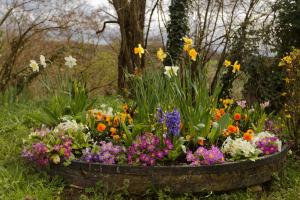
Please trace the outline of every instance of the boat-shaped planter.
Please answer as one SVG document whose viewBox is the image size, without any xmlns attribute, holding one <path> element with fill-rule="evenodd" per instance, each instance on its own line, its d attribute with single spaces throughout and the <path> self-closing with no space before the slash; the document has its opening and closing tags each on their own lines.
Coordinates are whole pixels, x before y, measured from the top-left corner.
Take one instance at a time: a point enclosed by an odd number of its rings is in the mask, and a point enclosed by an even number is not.
<svg viewBox="0 0 300 200">
<path fill-rule="evenodd" d="M 67 167 L 60 165 L 52 165 L 50 171 L 51 175 L 57 175 L 63 177 L 67 183 L 80 187 L 94 187 L 99 181 L 109 191 L 111 191 L 124 186 L 124 181 L 128 181 L 128 192 L 135 194 L 141 194 L 150 188 L 161 189 L 166 187 L 171 188 L 174 193 L 179 193 L 194 192 L 192 193 L 215 191 L 215 192 L 226 191 L 247 187 L 264 183 L 272 180 L 273 175 L 281 171 L 284 165 L 287 156 L 288 146 L 283 146 L 282 151 L 271 155 L 260 157 L 255 161 L 245 160 L 209 166 L 199 166 L 195 167 L 187 165 L 159 166 L 148 167 L 144 166 L 116 165 L 107 165 L 96 163 L 89 163 L 81 161 L 74 161 Z"/>
</svg>

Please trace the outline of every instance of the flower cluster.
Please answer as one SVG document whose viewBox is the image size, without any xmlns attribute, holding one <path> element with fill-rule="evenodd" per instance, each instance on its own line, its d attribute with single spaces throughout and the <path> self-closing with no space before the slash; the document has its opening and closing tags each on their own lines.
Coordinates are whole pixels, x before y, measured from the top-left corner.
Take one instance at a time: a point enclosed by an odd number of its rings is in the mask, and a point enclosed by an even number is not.
<svg viewBox="0 0 300 200">
<path fill-rule="evenodd" d="M 109 138 L 113 139 L 114 142 L 121 142 L 121 139 L 126 137 L 123 130 L 122 129 L 122 124 L 126 125 L 130 125 L 134 122 L 129 112 L 128 105 L 124 105 L 123 108 L 123 112 L 114 114 L 112 108 L 105 105 L 101 105 L 101 109 L 99 110 L 94 109 L 89 111 L 88 120 L 93 122 L 90 126 L 96 129 L 96 134 L 94 134 L 94 136 L 96 140 L 100 140 L 105 138 Z"/>
<path fill-rule="evenodd" d="M 100 141 L 100 146 L 96 145 L 91 149 L 92 148 L 86 148 L 83 152 L 81 159 L 88 162 L 97 162 L 107 164 L 113 164 L 117 163 L 120 159 L 121 155 L 125 152 L 125 149 L 124 148 L 120 146 L 114 145 L 110 142 L 107 143 L 103 141 L 101 143 Z"/>
<path fill-rule="evenodd" d="M 235 160 L 241 159 L 244 158 L 254 158 L 258 156 L 261 152 L 261 151 L 257 149 L 255 145 L 248 141 L 243 139 L 244 138 L 231 139 L 231 137 L 228 137 L 224 142 L 222 148 L 222 152 L 229 155 Z"/>
<path fill-rule="evenodd" d="M 275 153 L 279 151 L 279 148 L 278 143 L 279 139 L 276 137 L 267 137 L 262 139 L 261 139 L 256 143 L 257 147 L 261 150 L 264 155 L 274 154 Z"/>
<path fill-rule="evenodd" d="M 193 166 L 204 165 L 210 165 L 219 164 L 224 162 L 224 156 L 220 149 L 218 147 L 212 146 L 210 150 L 209 150 L 204 147 L 199 147 L 193 154 L 191 150 L 187 152 L 186 157 L 187 162 L 191 162 L 192 167 Z"/>
<path fill-rule="evenodd" d="M 179 111 L 176 109 L 175 108 L 172 112 L 168 112 L 164 113 L 162 109 L 162 108 L 159 107 L 157 110 L 156 115 L 156 119 L 157 123 L 163 126 L 166 125 L 167 131 L 168 134 L 172 136 L 178 136 L 180 133 L 180 125 L 181 127 L 180 115 Z"/>
<path fill-rule="evenodd" d="M 142 135 L 137 137 L 136 139 L 128 149 L 127 160 L 128 160 L 128 164 L 141 164 L 145 166 L 151 166 L 156 165 L 157 161 L 161 161 L 168 155 L 169 151 L 173 149 L 173 145 L 171 141 L 171 140 L 166 137 L 161 142 L 159 138 L 159 137 L 151 133 L 145 133 Z M 160 144 L 163 143 L 162 145 Z"/>
<path fill-rule="evenodd" d="M 178 136 L 180 133 L 180 115 L 179 110 L 178 112 L 175 108 L 173 111 L 174 112 L 167 112 L 166 115 L 166 126 L 169 134 L 174 136 Z"/>
<path fill-rule="evenodd" d="M 23 149 L 22 153 L 22 157 L 23 157 L 28 160 L 33 162 L 40 166 L 44 166 L 48 164 L 49 162 L 49 158 L 47 153 L 49 150 L 45 144 L 41 142 L 37 143 L 32 144 L 31 148 L 27 148 Z"/>
</svg>

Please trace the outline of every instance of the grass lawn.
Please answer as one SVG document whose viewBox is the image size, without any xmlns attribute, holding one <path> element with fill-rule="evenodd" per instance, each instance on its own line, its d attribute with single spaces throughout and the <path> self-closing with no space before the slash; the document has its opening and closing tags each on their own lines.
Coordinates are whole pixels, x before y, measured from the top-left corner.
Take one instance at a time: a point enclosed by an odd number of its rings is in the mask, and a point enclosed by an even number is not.
<svg viewBox="0 0 300 200">
<path fill-rule="evenodd" d="M 0 106 L 0 194 L 0 199 L 7 199 L 12 200 L 25 199 L 29 200 L 34 199 L 133 199 L 125 191 L 112 194 L 103 193 L 100 189 L 88 189 L 85 191 L 79 192 L 67 186 L 58 178 L 52 179 L 44 172 L 31 167 L 22 160 L 20 154 L 22 147 L 22 141 L 30 132 L 30 127 L 34 126 L 35 122 L 29 117 L 29 114 L 39 110 L 39 103 L 32 102 L 15 104 L 15 103 L 4 106 Z M 217 199 L 235 199 L 239 200 L 254 199 L 279 200 L 285 199 L 294 200 L 300 199 L 300 160 L 289 157 L 286 168 L 281 176 L 276 176 L 273 182 L 264 187 L 262 191 L 257 191 L 253 188 L 218 194 L 201 194 L 197 195 L 185 194 L 181 196 L 175 196 L 166 190 L 155 192 L 150 192 L 142 198 L 145 199 L 206 199 L 210 200 Z"/>
</svg>

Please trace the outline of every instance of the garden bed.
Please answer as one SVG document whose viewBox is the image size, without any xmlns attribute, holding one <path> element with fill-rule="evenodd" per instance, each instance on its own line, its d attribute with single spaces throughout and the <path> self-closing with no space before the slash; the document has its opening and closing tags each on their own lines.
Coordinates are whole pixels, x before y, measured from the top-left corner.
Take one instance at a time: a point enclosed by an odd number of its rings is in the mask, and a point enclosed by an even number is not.
<svg viewBox="0 0 300 200">
<path fill-rule="evenodd" d="M 154 166 L 150 167 L 140 166 L 118 165 L 107 165 L 96 163 L 89 163 L 81 161 L 74 161 L 67 167 L 60 165 L 51 165 L 50 175 L 62 176 L 67 183 L 81 187 L 94 187 L 99 181 L 108 191 L 112 191 L 123 186 L 125 181 L 129 182 L 128 192 L 136 194 L 140 194 L 150 188 L 161 189 L 167 187 L 171 188 L 176 193 L 217 191 L 225 191 L 248 187 L 254 185 L 261 184 L 272 180 L 273 175 L 281 171 L 283 167 L 289 147 L 284 146 L 281 151 L 271 155 L 258 158 L 254 163 L 254 161 L 246 160 L 209 166 L 199 166 L 195 167 L 186 165 L 170 166 Z"/>
</svg>

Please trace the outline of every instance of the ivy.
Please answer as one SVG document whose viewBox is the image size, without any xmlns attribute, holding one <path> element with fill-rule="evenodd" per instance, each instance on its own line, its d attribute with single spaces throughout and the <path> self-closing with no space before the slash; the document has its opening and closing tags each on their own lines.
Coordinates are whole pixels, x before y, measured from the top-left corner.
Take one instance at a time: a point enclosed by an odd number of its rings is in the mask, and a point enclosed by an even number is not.
<svg viewBox="0 0 300 200">
<path fill-rule="evenodd" d="M 175 65 L 179 59 L 180 56 L 183 48 L 183 44 L 182 37 L 186 36 L 189 32 L 188 17 L 188 15 L 190 0 L 171 0 L 171 3 L 169 7 L 170 16 L 170 20 L 167 25 L 168 40 L 167 43 L 167 51 L 169 54 L 166 60 L 165 59 L 165 64 L 166 66 Z"/>
</svg>

